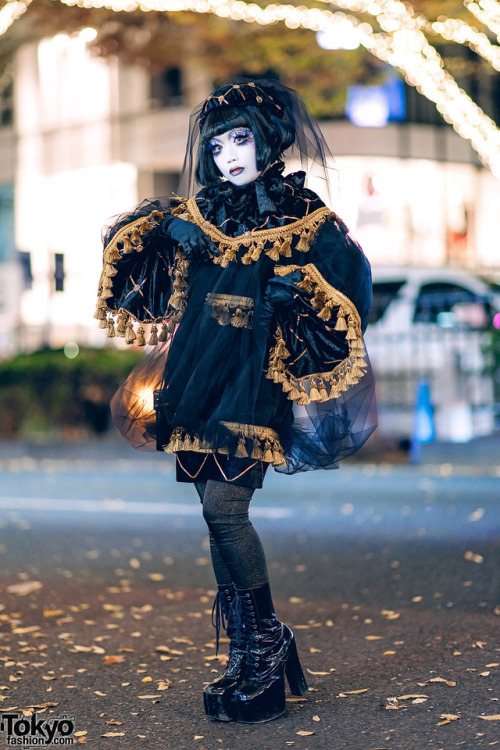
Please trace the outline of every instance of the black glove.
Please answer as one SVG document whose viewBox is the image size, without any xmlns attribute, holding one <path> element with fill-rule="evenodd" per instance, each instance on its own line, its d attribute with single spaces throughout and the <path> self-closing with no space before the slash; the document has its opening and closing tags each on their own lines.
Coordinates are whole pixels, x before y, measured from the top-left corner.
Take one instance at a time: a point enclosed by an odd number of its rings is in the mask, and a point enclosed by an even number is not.
<svg viewBox="0 0 500 750">
<path fill-rule="evenodd" d="M 161 229 L 164 235 L 176 242 L 180 243 L 189 259 L 196 262 L 209 262 L 213 256 L 219 256 L 219 249 L 212 243 L 208 237 L 197 225 L 190 222 L 171 215 L 166 216 L 161 225 Z"/>
<path fill-rule="evenodd" d="M 295 271 L 283 277 L 273 277 L 269 282 L 266 288 L 262 299 L 261 312 L 261 318 L 265 326 L 269 327 L 278 309 L 283 310 L 292 307 L 295 303 L 295 296 L 300 292 L 294 285 L 301 280 L 301 275 L 300 271 Z"/>
</svg>

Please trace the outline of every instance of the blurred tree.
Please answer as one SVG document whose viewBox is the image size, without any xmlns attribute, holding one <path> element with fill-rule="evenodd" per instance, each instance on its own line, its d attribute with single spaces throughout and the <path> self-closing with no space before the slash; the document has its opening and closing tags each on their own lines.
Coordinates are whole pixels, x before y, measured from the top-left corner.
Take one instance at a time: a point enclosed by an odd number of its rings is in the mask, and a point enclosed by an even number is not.
<svg viewBox="0 0 500 750">
<path fill-rule="evenodd" d="M 98 35 L 92 46 L 95 54 L 103 57 L 117 56 L 128 62 L 144 66 L 153 73 L 179 66 L 186 55 L 192 53 L 186 44 L 187 37 L 195 37 L 197 62 L 210 68 L 215 84 L 241 72 L 253 75 L 262 75 L 271 71 L 285 83 L 302 92 L 316 117 L 333 117 L 343 115 L 347 87 L 355 83 L 372 84 L 380 82 L 386 76 L 386 66 L 361 47 L 355 50 L 323 50 L 318 46 L 314 32 L 301 29 L 290 29 L 282 24 L 264 26 L 223 19 L 211 14 L 141 12 L 115 12 L 105 9 L 69 7 L 56 0 L 34 0 L 22 18 L 14 24 L 2 41 L 1 64 L 22 41 L 60 32 L 71 32 L 88 25 L 98 29 Z M 445 17 L 462 18 L 483 31 L 487 30 L 467 10 L 462 2 L 455 0 L 415 0 L 407 6 L 412 6 L 416 14 L 423 14 L 430 20 Z M 474 68 L 493 70 L 472 56 L 456 53 L 457 45 L 446 44 L 433 34 L 432 41 L 444 55 L 453 74 L 469 74 Z M 367 20 L 376 28 L 376 19 L 357 13 L 360 19 Z M 325 4 L 309 3 L 322 8 Z"/>
</svg>

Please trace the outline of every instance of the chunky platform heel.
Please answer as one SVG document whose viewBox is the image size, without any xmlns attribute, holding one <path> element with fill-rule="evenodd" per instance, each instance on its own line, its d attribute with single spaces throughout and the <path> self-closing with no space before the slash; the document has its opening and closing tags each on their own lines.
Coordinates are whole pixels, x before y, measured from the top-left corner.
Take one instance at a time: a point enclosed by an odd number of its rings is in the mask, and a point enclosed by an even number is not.
<svg viewBox="0 0 500 750">
<path fill-rule="evenodd" d="M 208 717 L 217 721 L 228 722 L 234 720 L 230 695 L 240 682 L 243 676 L 243 668 L 246 656 L 246 646 L 241 625 L 236 620 L 236 614 L 234 610 L 235 592 L 233 585 L 219 586 L 212 612 L 212 623 L 216 629 L 216 654 L 218 653 L 219 633 L 221 625 L 225 629 L 230 640 L 228 661 L 223 673 L 213 682 L 206 686 L 203 693 L 205 712 Z"/>
<path fill-rule="evenodd" d="M 265 587 L 238 593 L 241 603 L 246 633 L 247 648 L 243 679 L 230 694 L 231 710 L 234 720 L 240 723 L 262 723 L 281 717 L 286 712 L 285 684 L 285 673 L 292 691 L 295 695 L 303 695 L 307 690 L 307 686 L 298 656 L 294 636 L 289 627 L 279 622 L 274 615 L 269 587 L 266 583 Z"/>
</svg>

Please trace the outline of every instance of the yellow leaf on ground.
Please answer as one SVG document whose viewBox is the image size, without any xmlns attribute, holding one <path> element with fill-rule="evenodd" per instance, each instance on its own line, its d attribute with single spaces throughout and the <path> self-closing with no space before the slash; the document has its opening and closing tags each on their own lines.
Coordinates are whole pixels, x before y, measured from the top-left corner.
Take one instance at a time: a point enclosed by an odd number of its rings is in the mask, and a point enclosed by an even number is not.
<svg viewBox="0 0 500 750">
<path fill-rule="evenodd" d="M 365 635 L 365 639 L 369 641 L 373 641 L 382 639 L 382 636 L 370 635 L 366 636 Z"/>
<path fill-rule="evenodd" d="M 315 732 L 313 731 L 298 730 L 297 735 L 302 736 L 310 736 L 315 734 Z"/>
<path fill-rule="evenodd" d="M 125 736 L 125 733 L 123 732 L 109 732 L 101 735 L 99 736 L 104 737 L 120 737 Z"/>
<path fill-rule="evenodd" d="M 500 714 L 496 714 L 494 715 L 481 715 L 477 717 L 484 720 L 496 721 L 499 721 L 500 719 Z"/>
<path fill-rule="evenodd" d="M 406 700 L 422 698 L 428 698 L 428 696 L 423 694 L 406 694 L 408 695 L 398 696 L 397 700 Z"/>
<path fill-rule="evenodd" d="M 140 696 L 136 696 L 140 699 L 158 699 L 162 696 L 156 695 L 138 695 Z"/>
<path fill-rule="evenodd" d="M 448 686 L 456 686 L 456 682 L 454 681 L 450 681 L 440 677 L 435 677 L 430 679 L 423 683 L 417 683 L 421 686 L 425 686 L 431 683 L 443 683 L 447 685 Z"/>
<path fill-rule="evenodd" d="M 47 618 L 58 616 L 63 614 L 63 610 L 61 609 L 57 609 L 51 610 L 47 609 L 43 611 L 43 616 Z"/>
<path fill-rule="evenodd" d="M 344 691 L 346 692 L 339 693 L 339 697 L 344 697 L 348 695 L 356 695 L 364 693 L 368 691 L 368 689 L 359 689 L 361 690 L 348 691 Z"/>
<path fill-rule="evenodd" d="M 306 668 L 306 670 L 309 674 L 317 676 L 326 676 L 331 674 L 331 672 L 317 671 L 313 671 L 308 668 Z"/>
<path fill-rule="evenodd" d="M 125 657 L 121 655 L 109 655 L 104 657 L 103 662 L 104 665 L 109 665 L 117 663 L 123 663 L 125 659 Z"/>
</svg>

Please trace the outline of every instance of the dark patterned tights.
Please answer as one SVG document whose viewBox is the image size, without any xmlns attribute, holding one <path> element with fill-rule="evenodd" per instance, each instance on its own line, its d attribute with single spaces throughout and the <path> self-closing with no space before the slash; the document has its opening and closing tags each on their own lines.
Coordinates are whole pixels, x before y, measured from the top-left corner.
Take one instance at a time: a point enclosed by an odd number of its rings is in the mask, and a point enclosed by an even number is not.
<svg viewBox="0 0 500 750">
<path fill-rule="evenodd" d="M 249 504 L 255 490 L 222 482 L 210 480 L 206 482 L 196 482 L 195 486 L 203 506 L 203 515 L 209 529 L 210 549 L 216 580 L 219 585 L 232 583 L 239 589 L 257 588 L 269 582 L 267 565 L 264 550 L 258 534 L 249 519 Z"/>
</svg>

